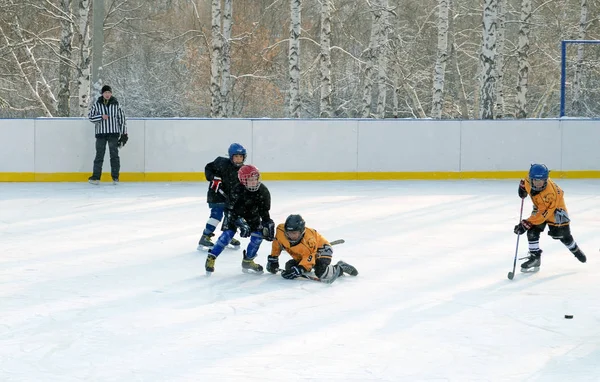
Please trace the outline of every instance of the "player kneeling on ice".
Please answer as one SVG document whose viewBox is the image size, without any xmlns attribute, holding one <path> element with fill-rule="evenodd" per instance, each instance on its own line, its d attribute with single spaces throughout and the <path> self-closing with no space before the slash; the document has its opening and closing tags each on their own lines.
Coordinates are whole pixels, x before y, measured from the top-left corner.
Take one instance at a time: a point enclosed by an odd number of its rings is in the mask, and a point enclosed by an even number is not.
<svg viewBox="0 0 600 382">
<path fill-rule="evenodd" d="M 342 261 L 338 261 L 336 265 L 331 265 L 333 251 L 329 242 L 314 229 L 306 227 L 303 218 L 299 215 L 290 215 L 283 224 L 278 225 L 272 245 L 272 250 L 267 263 L 267 271 L 275 275 L 279 270 L 279 257 L 283 249 L 293 257 L 285 265 L 285 269 L 280 273 L 284 279 L 294 279 L 314 269 L 316 275 L 321 281 L 330 283 L 345 273 L 354 276 L 358 275 L 356 268 Z"/>
<path fill-rule="evenodd" d="M 274 236 L 274 223 L 270 216 L 271 197 L 268 188 L 261 183 L 259 170 L 255 166 L 245 165 L 239 169 L 238 174 L 240 183 L 232 189 L 225 211 L 225 215 L 222 225 L 222 233 L 214 245 L 209 251 L 205 265 L 207 275 L 213 274 L 216 260 L 223 250 L 231 241 L 235 233 L 239 228 L 241 237 L 250 239 L 247 249 L 243 251 L 242 270 L 245 274 L 251 271 L 257 273 L 263 273 L 263 267 L 254 262 L 263 239 L 271 241 Z"/>
<path fill-rule="evenodd" d="M 533 211 L 530 217 L 521 221 L 514 229 L 515 234 L 520 235 L 526 232 L 529 244 L 529 251 L 528 260 L 521 265 L 521 270 L 525 272 L 538 270 L 541 263 L 541 257 L 542 251 L 539 246 L 539 239 L 547 224 L 549 228 L 548 234 L 554 239 L 560 240 L 580 262 L 585 263 L 587 258 L 578 246 L 570 232 L 570 220 L 564 200 L 564 192 L 556 183 L 549 178 L 549 170 L 544 164 L 532 164 L 529 172 L 528 179 L 521 180 L 518 189 L 518 194 L 523 200 L 529 194 L 534 205 Z"/>
</svg>

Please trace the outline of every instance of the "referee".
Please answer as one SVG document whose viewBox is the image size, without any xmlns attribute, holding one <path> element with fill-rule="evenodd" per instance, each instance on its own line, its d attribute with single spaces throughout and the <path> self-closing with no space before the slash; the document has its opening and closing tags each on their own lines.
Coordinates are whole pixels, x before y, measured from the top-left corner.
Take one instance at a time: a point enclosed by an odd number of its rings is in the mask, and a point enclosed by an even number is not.
<svg viewBox="0 0 600 382">
<path fill-rule="evenodd" d="M 96 152 L 93 167 L 93 174 L 88 180 L 90 184 L 98 185 L 101 179 L 102 169 L 107 142 L 109 148 L 111 171 L 111 176 L 114 184 L 118 184 L 120 168 L 119 148 L 125 145 L 128 139 L 125 116 L 116 98 L 112 96 L 112 90 L 110 86 L 104 85 L 101 90 L 102 94 L 92 106 L 88 116 L 89 120 L 95 124 Z"/>
</svg>

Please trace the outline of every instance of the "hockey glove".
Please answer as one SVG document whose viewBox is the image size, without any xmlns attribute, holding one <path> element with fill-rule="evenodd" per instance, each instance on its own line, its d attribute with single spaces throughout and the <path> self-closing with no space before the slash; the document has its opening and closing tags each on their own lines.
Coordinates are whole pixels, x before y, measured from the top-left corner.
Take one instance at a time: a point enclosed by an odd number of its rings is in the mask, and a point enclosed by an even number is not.
<svg viewBox="0 0 600 382">
<path fill-rule="evenodd" d="M 119 148 L 122 148 L 127 143 L 128 139 L 128 134 L 123 134 L 119 136 L 118 144 Z"/>
<path fill-rule="evenodd" d="M 242 238 L 246 238 L 250 236 L 251 232 L 250 227 L 244 218 L 240 217 L 236 219 L 234 223 L 236 227 L 240 229 L 240 235 Z"/>
<path fill-rule="evenodd" d="M 265 240 L 269 241 L 273 241 L 275 236 L 275 225 L 272 219 L 268 221 L 262 223 L 262 235 Z"/>
<path fill-rule="evenodd" d="M 514 227 L 514 233 L 518 235 L 522 235 L 524 233 L 528 230 L 532 228 L 532 224 L 528 221 L 526 220 L 522 220 L 521 222 Z"/>
<path fill-rule="evenodd" d="M 210 189 L 214 191 L 216 193 L 218 192 L 222 182 L 222 179 L 219 177 L 215 176 L 211 182 L 210 185 Z"/>
<path fill-rule="evenodd" d="M 301 266 L 292 266 L 289 270 L 285 270 L 281 272 L 281 276 L 286 279 L 294 279 L 302 275 L 303 271 Z"/>
<path fill-rule="evenodd" d="M 266 267 L 267 271 L 271 273 L 272 274 L 276 274 L 279 270 L 279 257 L 277 256 L 268 256 Z"/>
<path fill-rule="evenodd" d="M 528 194 L 525 188 L 525 181 L 523 180 L 521 180 L 519 184 L 518 193 L 519 197 L 523 199 L 525 199 L 526 198 Z"/>
</svg>

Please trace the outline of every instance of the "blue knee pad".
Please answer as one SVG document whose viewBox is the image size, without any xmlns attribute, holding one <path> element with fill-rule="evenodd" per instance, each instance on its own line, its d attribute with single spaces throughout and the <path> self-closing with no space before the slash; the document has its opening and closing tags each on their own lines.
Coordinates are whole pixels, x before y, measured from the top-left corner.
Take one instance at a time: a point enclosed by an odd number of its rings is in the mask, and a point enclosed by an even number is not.
<svg viewBox="0 0 600 382">
<path fill-rule="evenodd" d="M 210 215 L 203 232 L 204 235 L 212 234 L 216 229 L 219 224 L 223 218 L 224 212 L 224 205 L 220 203 L 209 203 L 209 207 L 211 208 Z"/>
<path fill-rule="evenodd" d="M 252 259 L 256 257 L 261 244 L 263 240 L 261 231 L 256 231 L 251 234 L 250 241 L 247 248 L 246 254 L 246 258 L 248 259 Z"/>
<path fill-rule="evenodd" d="M 225 230 L 223 232 L 215 243 L 215 245 L 208 251 L 216 257 L 219 256 L 225 247 L 229 244 L 235 233 L 234 231 L 230 230 Z"/>
<path fill-rule="evenodd" d="M 224 205 L 219 203 L 210 203 L 209 206 L 211 209 L 210 214 L 210 218 L 213 218 L 220 221 L 222 220 L 224 213 Z"/>
</svg>

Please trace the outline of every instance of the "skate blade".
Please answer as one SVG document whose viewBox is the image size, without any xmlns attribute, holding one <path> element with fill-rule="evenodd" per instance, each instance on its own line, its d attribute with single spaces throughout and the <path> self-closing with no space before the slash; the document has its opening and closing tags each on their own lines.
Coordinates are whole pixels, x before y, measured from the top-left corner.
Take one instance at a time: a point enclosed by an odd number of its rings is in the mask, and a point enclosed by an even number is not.
<svg viewBox="0 0 600 382">
<path fill-rule="evenodd" d="M 197 251 L 209 251 L 212 247 L 200 245 L 197 246 Z"/>
<path fill-rule="evenodd" d="M 529 268 L 521 268 L 521 272 L 524 273 L 534 273 L 538 271 L 539 271 L 539 267 L 533 267 Z"/>
<path fill-rule="evenodd" d="M 210 277 L 213 273 L 214 272 L 206 271 L 206 277 Z"/>
<path fill-rule="evenodd" d="M 264 273 L 264 269 L 263 271 L 255 271 L 250 269 L 242 268 L 242 272 L 248 274 L 254 274 L 259 275 Z"/>
<path fill-rule="evenodd" d="M 227 246 L 228 249 L 239 250 L 241 246 L 237 246 L 229 244 Z"/>
</svg>

